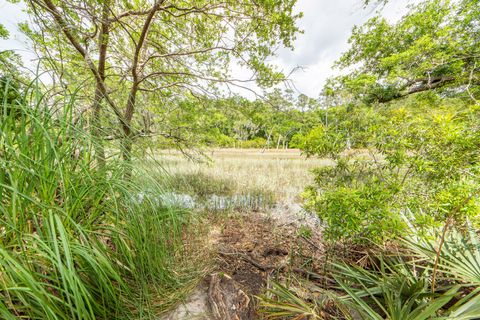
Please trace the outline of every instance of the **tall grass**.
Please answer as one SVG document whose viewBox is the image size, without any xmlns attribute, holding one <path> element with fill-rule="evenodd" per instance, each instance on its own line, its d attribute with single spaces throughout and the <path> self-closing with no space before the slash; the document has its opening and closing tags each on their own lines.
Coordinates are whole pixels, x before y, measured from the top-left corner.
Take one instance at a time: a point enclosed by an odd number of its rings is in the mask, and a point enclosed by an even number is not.
<svg viewBox="0 0 480 320">
<path fill-rule="evenodd" d="M 0 317 L 7 319 L 118 319 L 147 318 L 163 311 L 181 297 L 183 290 L 195 281 L 194 260 L 187 255 L 182 240 L 182 233 L 188 225 L 188 213 L 172 208 L 167 208 L 152 199 L 136 200 L 135 195 L 147 188 L 152 192 L 162 192 L 156 181 L 145 179 L 146 174 L 142 174 L 142 185 L 134 178 L 128 182 L 121 178 L 124 164 L 112 158 L 103 169 L 96 166 L 93 152 L 95 140 L 88 133 L 87 120 L 75 112 L 75 96 L 63 98 L 52 103 L 42 96 L 38 87 L 30 86 L 15 102 L 1 101 L 0 124 Z"/>
<path fill-rule="evenodd" d="M 313 183 L 311 170 L 318 167 L 331 165 L 331 160 L 313 158 L 305 159 L 298 150 L 268 150 L 264 151 L 248 149 L 222 149 L 218 150 L 212 150 L 207 154 L 211 157 L 212 163 L 202 162 L 195 163 L 187 160 L 183 155 L 173 151 L 164 150 L 156 154 L 156 158 L 174 178 L 173 187 L 179 187 L 188 192 L 192 190 L 197 194 L 202 193 L 206 190 L 216 194 L 244 194 L 249 190 L 257 191 L 262 190 L 274 196 L 276 201 L 282 203 L 294 203 L 300 201 L 297 197 L 302 193 L 307 185 Z M 181 187 L 185 182 L 193 187 L 187 188 Z"/>
</svg>

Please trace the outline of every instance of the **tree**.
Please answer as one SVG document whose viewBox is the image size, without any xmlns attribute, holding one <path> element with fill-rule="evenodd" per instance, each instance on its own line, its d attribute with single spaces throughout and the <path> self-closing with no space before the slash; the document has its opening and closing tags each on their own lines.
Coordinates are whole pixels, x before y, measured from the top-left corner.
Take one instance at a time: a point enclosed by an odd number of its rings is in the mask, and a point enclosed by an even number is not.
<svg viewBox="0 0 480 320">
<path fill-rule="evenodd" d="M 480 49 L 478 45 L 480 32 L 480 10 L 477 1 L 465 0 L 457 2 L 453 1 L 436 0 L 424 2 L 412 8 L 410 12 L 394 25 L 383 18 L 375 17 L 362 26 L 354 28 L 349 42 L 351 47 L 336 64 L 341 68 L 355 68 L 349 75 L 339 77 L 332 82 L 332 87 L 336 93 L 343 88 L 365 102 L 386 102 L 420 92 L 441 89 L 447 93 L 467 95 L 473 99 L 477 100 L 480 81 L 479 63 Z"/>
<path fill-rule="evenodd" d="M 480 178 L 478 169 L 479 153 L 479 108 L 478 102 L 480 75 L 478 67 L 479 52 L 480 11 L 477 0 L 452 1 L 430 0 L 413 7 L 410 12 L 393 25 L 378 17 L 372 19 L 362 26 L 354 28 L 350 41 L 351 46 L 336 65 L 353 70 L 349 74 L 330 80 L 323 91 L 323 98 L 328 108 L 328 120 L 305 136 L 301 146 L 308 155 L 327 156 L 335 160 L 335 165 L 320 168 L 314 172 L 315 182 L 305 191 L 306 206 L 318 214 L 327 226 L 323 235 L 329 240 L 380 241 L 401 235 L 407 227 L 401 217 L 408 213 L 414 225 L 420 229 L 452 223 L 462 228 L 468 221 L 477 228 L 480 224 L 478 193 Z M 357 150 L 345 152 L 350 146 Z"/>
<path fill-rule="evenodd" d="M 283 80 L 284 76 L 265 62 L 279 43 L 290 48 L 298 30 L 294 23 L 301 15 L 292 13 L 296 0 L 235 1 L 231 0 L 184 0 L 180 1 L 166 0 L 140 0 L 135 2 L 116 0 L 86 1 L 28 0 L 30 12 L 36 19 L 37 28 L 23 27 L 27 34 L 34 39 L 38 50 L 53 68 L 57 76 L 70 84 L 78 82 L 77 72 L 83 81 L 95 80 L 95 89 L 93 94 L 94 123 L 98 128 L 100 107 L 104 101 L 114 113 L 121 127 L 123 158 L 130 161 L 133 140 L 144 133 L 133 121 L 139 105 L 148 106 L 173 96 L 188 93 L 193 95 L 218 93 L 220 83 L 227 89 L 233 86 L 245 87 L 245 82 L 255 81 L 262 86 L 268 86 Z M 256 77 L 248 80 L 231 78 L 228 71 L 233 62 L 254 70 Z M 79 65 L 87 66 L 88 73 L 78 72 Z"/>
</svg>

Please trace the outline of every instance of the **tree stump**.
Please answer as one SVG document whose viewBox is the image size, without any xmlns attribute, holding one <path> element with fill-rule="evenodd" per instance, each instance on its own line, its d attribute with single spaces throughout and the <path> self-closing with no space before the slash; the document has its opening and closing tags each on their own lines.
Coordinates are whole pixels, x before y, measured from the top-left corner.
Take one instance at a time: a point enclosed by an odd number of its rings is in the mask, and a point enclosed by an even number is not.
<svg viewBox="0 0 480 320">
<path fill-rule="evenodd" d="M 208 301 L 211 313 L 215 320 L 247 320 L 254 319 L 254 309 L 250 299 L 246 293 L 242 290 L 237 282 L 227 275 L 218 273 L 211 275 L 208 293 Z"/>
</svg>

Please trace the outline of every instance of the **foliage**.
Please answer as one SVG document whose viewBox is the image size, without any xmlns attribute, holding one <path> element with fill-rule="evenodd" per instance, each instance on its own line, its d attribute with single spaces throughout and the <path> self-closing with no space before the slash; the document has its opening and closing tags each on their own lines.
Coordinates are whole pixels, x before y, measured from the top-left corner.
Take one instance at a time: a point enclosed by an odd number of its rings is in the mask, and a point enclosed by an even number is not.
<svg viewBox="0 0 480 320">
<path fill-rule="evenodd" d="M 159 187 L 153 180 L 143 179 L 141 185 L 135 178 L 128 182 L 121 178 L 122 164 L 113 159 L 103 168 L 97 168 L 92 158 L 93 138 L 84 130 L 85 120 L 74 112 L 75 97 L 58 101 L 59 110 L 47 108 L 39 88 L 32 87 L 19 94 L 19 98 L 9 104 L 4 99 L 0 115 L 0 197 L 2 205 L 0 212 L 0 279 L 0 314 L 6 319 L 28 318 L 33 319 L 127 319 L 148 317 L 161 311 L 181 298 L 183 292 L 195 279 L 195 270 L 190 268 L 192 262 L 184 261 L 187 256 L 182 243 L 181 233 L 189 219 L 177 209 L 161 207 L 154 198 L 138 202 L 135 196 L 147 186 L 159 195 Z"/>
<path fill-rule="evenodd" d="M 207 97 L 199 97 L 183 96 L 161 106 L 164 120 L 153 124 L 151 129 L 159 135 L 156 144 L 161 148 L 173 148 L 177 145 L 190 147 L 201 146 L 251 148 L 277 148 L 300 147 L 305 135 L 323 118 L 323 112 L 319 108 L 318 102 L 305 96 L 300 96 L 292 102 L 288 92 L 275 91 L 265 99 L 250 100 L 237 96 L 220 99 L 211 99 Z"/>
<path fill-rule="evenodd" d="M 10 82 L 11 87 L 19 84 L 19 80 L 24 80 L 25 76 L 20 73 L 19 69 L 22 65 L 20 55 L 13 50 L 0 50 L 0 93 L 3 95 L 4 90 L 6 92 L 4 87 L 7 81 Z M 9 31 L 0 23 L 0 40 L 4 39 L 8 39 L 9 35 Z M 0 97 L 3 101 L 2 95 Z M 14 78 L 14 81 L 11 79 Z"/>
<path fill-rule="evenodd" d="M 334 297 L 330 300 L 346 319 L 477 319 L 480 315 L 478 234 L 480 211 L 478 199 L 480 181 L 479 168 L 479 113 L 478 30 L 480 13 L 477 1 L 452 1 L 430 0 L 411 7 L 411 11 L 394 24 L 377 16 L 354 30 L 350 40 L 350 48 L 336 64 L 350 72 L 328 82 L 321 97 L 326 107 L 322 120 L 306 134 L 297 134 L 294 140 L 307 155 L 333 158 L 334 165 L 313 170 L 315 182 L 304 191 L 305 206 L 319 216 L 324 224 L 324 238 L 332 243 L 344 242 L 371 246 L 372 242 L 386 244 L 415 230 L 414 236 L 402 242 L 394 242 L 389 252 L 374 252 L 366 263 L 339 262 L 334 264 L 333 277 L 339 286 L 325 289 L 311 283 L 291 287 L 274 285 L 269 295 L 260 297 L 264 311 L 273 318 L 289 317 L 294 318 L 310 317 L 319 318 L 329 312 L 329 306 L 322 304 L 326 290 Z M 411 222 L 402 218 L 411 215 Z"/>
<path fill-rule="evenodd" d="M 405 225 L 398 222 L 405 208 L 423 211 L 435 221 L 440 222 L 451 216 L 460 224 L 468 217 L 476 226 L 479 221 L 479 204 L 476 196 L 478 192 L 479 128 L 479 107 L 458 99 L 442 99 L 428 94 L 376 107 L 374 112 L 367 106 L 359 106 L 344 114 L 337 112 L 335 117 L 336 125 L 324 126 L 315 129 L 310 133 L 304 148 L 307 153 L 333 157 L 336 161 L 335 166 L 314 170 L 315 184 L 305 191 L 306 205 L 323 219 L 327 226 L 325 235 L 332 240 L 366 238 L 375 241 L 395 237 Z M 353 154 L 345 152 L 348 141 L 354 141 L 353 148 L 367 148 L 365 152 Z M 359 114 L 370 114 L 360 128 L 355 120 Z"/>
<path fill-rule="evenodd" d="M 437 293 L 430 290 L 429 281 L 429 273 L 424 271 L 416 272 L 407 261 L 380 257 L 377 266 L 372 270 L 367 270 L 360 267 L 343 265 L 338 267 L 337 279 L 350 300 L 352 308 L 361 314 L 363 319 L 410 319 L 414 320 L 427 319 L 473 319 L 479 316 L 478 308 L 474 305 L 480 301 L 480 296 L 477 291 L 462 298 L 461 284 L 448 284 Z"/>
<path fill-rule="evenodd" d="M 32 23 L 23 23 L 20 28 L 35 44 L 35 48 L 41 59 L 40 70 L 53 70 L 51 75 L 62 88 L 61 92 L 80 87 L 85 100 L 83 107 L 92 105 L 92 133 L 100 138 L 111 135 L 121 138 L 121 148 L 125 160 L 131 160 L 134 139 L 156 134 L 179 143 L 189 139 L 180 138 L 185 129 L 180 127 L 178 133 L 171 124 L 168 131 L 153 132 L 155 122 L 165 122 L 164 111 L 179 101 L 178 97 L 217 96 L 232 87 L 244 87 L 243 83 L 252 81 L 263 87 L 269 87 L 286 79 L 267 61 L 278 45 L 291 48 L 299 30 L 295 23 L 302 16 L 293 12 L 296 0 L 243 1 L 203 0 L 173 1 L 158 0 L 124 1 L 115 0 L 83 1 L 80 6 L 73 0 L 38 0 L 26 2 Z M 230 73 L 231 62 L 253 71 L 255 79 L 235 79 Z M 99 162 L 103 162 L 103 148 L 97 148 Z M 104 116 L 107 110 L 113 112 L 113 119 Z"/>
<path fill-rule="evenodd" d="M 407 208 L 426 213 L 416 221 L 425 227 L 450 219 L 460 226 L 468 219 L 478 227 L 480 207 L 476 196 L 479 192 L 478 151 L 479 125 L 477 45 L 479 10 L 470 0 L 458 1 L 429 0 L 411 7 L 410 12 L 393 25 L 380 17 L 373 18 L 362 26 L 354 28 L 350 41 L 351 48 L 338 60 L 338 66 L 353 69 L 349 74 L 329 81 L 323 91 L 323 98 L 327 105 L 327 120 L 304 136 L 301 146 L 307 155 L 327 156 L 336 159 L 335 167 L 315 171 L 315 184 L 305 192 L 307 206 L 318 214 L 326 224 L 326 234 L 330 240 L 350 239 L 354 241 L 380 241 L 396 237 L 406 226 L 398 221 Z M 351 148 L 363 150 L 352 155 Z"/>
<path fill-rule="evenodd" d="M 369 319 L 447 319 L 476 319 L 480 314 L 479 304 L 480 299 L 478 274 L 480 270 L 477 260 L 479 256 L 479 243 L 478 236 L 472 229 L 466 236 L 454 228 L 446 236 L 444 244 L 438 248 L 437 240 L 426 240 L 416 229 L 403 243 L 408 251 L 396 257 L 387 256 L 375 259 L 373 271 L 359 267 L 344 265 L 337 265 L 338 269 L 336 273 L 341 286 L 353 301 L 355 306 Z M 432 275 L 437 269 L 442 273 L 441 285 L 438 289 L 431 286 Z M 437 231 L 432 239 L 441 239 L 441 234 Z M 409 255 L 413 255 L 414 259 L 410 260 Z M 437 263 L 437 254 L 440 259 Z"/>
<path fill-rule="evenodd" d="M 333 80 L 329 86 L 328 92 L 347 91 L 350 97 L 336 95 L 342 101 L 385 102 L 419 92 L 433 90 L 440 90 L 447 94 L 459 94 L 475 98 L 478 94 L 479 75 L 478 68 L 478 21 L 480 12 L 476 1 L 468 0 L 458 1 L 430 0 L 411 7 L 410 12 L 395 23 L 389 23 L 385 18 L 375 17 L 363 25 L 354 28 L 349 42 L 351 47 L 340 59 L 337 64 L 340 68 L 353 68 L 353 72 Z"/>
<path fill-rule="evenodd" d="M 417 259 L 433 261 L 439 256 L 437 267 L 443 278 L 448 281 L 453 280 L 477 287 L 480 283 L 480 242 L 474 229 L 470 226 L 466 232 L 460 232 L 458 229 L 454 228 L 447 233 L 445 242 L 441 247 L 436 239 L 440 239 L 439 232 L 434 233 L 432 237 L 426 238 L 420 234 L 414 235 L 407 238 L 405 242 Z M 433 266 L 429 266 L 430 270 Z"/>
<path fill-rule="evenodd" d="M 308 134 L 303 137 L 296 139 L 300 139 L 299 143 L 304 151 L 308 154 L 316 154 L 320 156 L 325 156 L 329 157 L 336 158 L 338 153 L 342 151 L 346 148 L 346 138 L 344 132 L 338 131 L 328 130 L 326 126 L 321 125 L 316 128 L 312 129 Z"/>
<path fill-rule="evenodd" d="M 10 77 L 6 76 L 0 76 L 0 101 L 4 107 L 8 108 L 8 110 L 12 110 L 12 104 L 16 103 L 17 100 L 19 100 L 21 96 L 20 91 L 20 87 L 19 83 Z"/>
<path fill-rule="evenodd" d="M 478 236 L 472 231 L 468 237 L 454 229 L 448 233 L 444 245 L 440 250 L 440 262 L 436 265 L 437 243 L 432 240 L 426 240 L 417 230 L 406 238 L 401 247 L 389 253 L 376 252 L 368 257 L 368 262 L 362 267 L 352 263 L 338 262 L 334 263 L 332 274 L 338 284 L 338 288 L 324 289 L 312 283 L 302 285 L 315 293 L 310 295 L 298 295 L 303 291 L 293 285 L 289 287 L 274 283 L 268 295 L 260 297 L 260 304 L 264 313 L 272 319 L 284 317 L 292 318 L 310 316 L 315 319 L 323 319 L 322 315 L 332 314 L 332 304 L 342 314 L 340 318 L 353 319 L 396 319 L 400 320 L 441 319 L 477 319 L 480 314 L 480 294 L 478 276 L 479 268 L 478 264 L 479 244 Z M 438 267 L 442 277 L 440 287 L 431 289 L 432 273 Z"/>
<path fill-rule="evenodd" d="M 267 319 L 283 319 L 286 317 L 291 317 L 300 319 L 305 318 L 318 319 L 322 319 L 317 311 L 317 307 L 309 304 L 309 303 L 298 297 L 289 289 L 279 283 L 273 282 L 268 295 L 260 297 L 261 312 L 265 314 Z"/>
<path fill-rule="evenodd" d="M 314 171 L 316 182 L 320 188 L 310 187 L 304 192 L 305 204 L 306 208 L 317 213 L 327 227 L 324 231 L 324 238 L 329 241 L 336 241 L 344 239 L 350 239 L 354 241 L 380 241 L 390 237 L 395 237 L 402 230 L 403 226 L 399 216 L 395 216 L 392 211 L 396 210 L 395 196 L 398 191 L 397 187 L 384 181 L 381 175 L 373 168 L 368 168 L 368 163 L 355 162 L 354 164 L 338 164 L 334 167 L 321 168 Z"/>
<path fill-rule="evenodd" d="M 240 143 L 240 146 L 243 148 L 262 148 L 266 146 L 267 144 L 267 140 L 264 140 L 266 139 L 260 137 L 256 137 L 256 138 Z"/>
</svg>

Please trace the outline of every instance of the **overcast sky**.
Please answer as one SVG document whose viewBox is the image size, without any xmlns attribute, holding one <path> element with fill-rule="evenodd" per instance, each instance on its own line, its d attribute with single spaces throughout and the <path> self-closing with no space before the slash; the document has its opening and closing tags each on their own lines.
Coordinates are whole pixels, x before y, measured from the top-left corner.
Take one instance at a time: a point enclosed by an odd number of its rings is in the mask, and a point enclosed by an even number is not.
<svg viewBox="0 0 480 320">
<path fill-rule="evenodd" d="M 317 97 L 327 78 L 339 73 L 339 71 L 332 68 L 334 63 L 348 48 L 348 39 L 354 25 L 361 25 L 378 12 L 373 8 L 363 9 L 362 0 L 298 0 L 297 9 L 305 14 L 299 24 L 304 33 L 298 36 L 294 51 L 286 50 L 280 50 L 275 62 L 287 73 L 296 66 L 302 66 L 304 70 L 299 70 L 291 76 L 293 84 L 297 90 L 312 97 Z M 395 21 L 402 17 L 408 10 L 408 5 L 420 2 L 416 0 L 394 0 L 381 9 L 381 14 L 391 21 Z"/>
<path fill-rule="evenodd" d="M 299 93 L 303 93 L 313 97 L 317 97 L 328 77 L 338 74 L 338 70 L 332 69 L 333 64 L 348 47 L 347 42 L 353 26 L 361 24 L 376 14 L 376 9 L 363 9 L 362 0 L 298 0 L 296 10 L 305 13 L 299 24 L 300 28 L 304 30 L 304 34 L 299 34 L 293 51 L 284 49 L 280 49 L 273 61 L 282 70 L 287 74 L 297 66 L 302 68 L 291 75 L 292 84 Z M 28 47 L 25 43 L 25 39 L 17 30 L 16 24 L 27 19 L 18 4 L 14 5 L 9 3 L 5 0 L 0 0 L 0 21 L 11 31 L 11 39 L 6 41 L 0 40 L 0 50 L 11 49 L 17 50 L 24 58 L 26 67 L 34 65 L 31 61 L 35 56 L 28 52 Z M 389 20 L 395 21 L 407 12 L 407 6 L 420 0 L 393 0 L 380 11 Z M 238 77 L 247 76 L 244 71 L 233 69 Z"/>
</svg>

